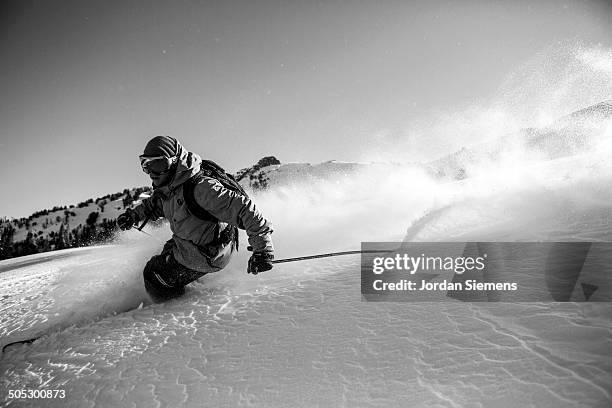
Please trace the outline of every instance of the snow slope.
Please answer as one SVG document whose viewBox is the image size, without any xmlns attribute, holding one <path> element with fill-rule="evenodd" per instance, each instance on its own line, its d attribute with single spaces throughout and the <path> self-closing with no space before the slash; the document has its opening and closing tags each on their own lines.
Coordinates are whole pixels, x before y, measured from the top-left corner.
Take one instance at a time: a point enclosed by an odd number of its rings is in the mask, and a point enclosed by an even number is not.
<svg viewBox="0 0 612 408">
<path fill-rule="evenodd" d="M 609 407 L 612 400 L 612 305 L 608 303 L 466 303 L 457 301 L 421 303 L 366 302 L 360 297 L 360 259 L 350 256 L 276 265 L 272 271 L 254 277 L 244 273 L 248 254 L 242 251 L 224 271 L 206 276 L 189 286 L 185 297 L 162 304 L 149 304 L 141 286 L 141 271 L 148 258 L 159 251 L 170 232 L 164 226 L 147 229 L 151 237 L 132 231 L 120 234 L 112 245 L 44 254 L 0 262 L 0 337 L 2 345 L 41 335 L 34 343 L 8 346 L 0 360 L 0 398 L 5 406 L 132 407 L 166 406 L 263 407 L 306 406 L 385 407 L 396 406 L 439 407 Z M 269 169 L 272 187 L 255 195 L 256 203 L 273 222 L 276 254 L 280 258 L 359 248 L 361 241 L 451 241 L 474 240 L 503 241 L 611 241 L 612 128 L 604 126 L 585 148 L 560 156 L 535 155 L 508 140 L 495 160 L 468 160 L 470 177 L 460 180 L 436 176 L 420 166 L 372 165 L 329 163 L 315 166 L 293 164 Z M 9 399 L 9 389 L 61 389 L 67 397 L 47 400 Z M 314 176 L 294 177 L 301 172 Z"/>
<path fill-rule="evenodd" d="M 273 271 L 253 277 L 245 273 L 247 254 L 242 251 L 223 272 L 209 275 L 190 285 L 185 296 L 164 304 L 148 305 L 139 277 L 146 260 L 160 249 L 169 232 L 164 228 L 148 229 L 153 238 L 128 230 L 111 246 L 57 252 L 0 262 L 0 296 L 3 300 L 0 331 L 3 343 L 44 333 L 34 344 L 8 346 L 0 361 L 2 399 L 7 406 L 41 406 L 41 400 L 12 400 L 7 397 L 9 389 L 64 389 L 67 398 L 44 401 L 45 406 L 228 406 L 309 406 L 570 407 L 607 407 L 612 399 L 612 306 L 608 303 L 418 303 L 364 302 L 360 295 L 360 268 L 358 256 L 277 265 Z M 277 256 L 284 257 L 357 248 L 362 240 L 412 240 L 435 241 L 474 239 L 500 240 L 610 240 L 610 189 L 612 170 L 605 149 L 591 153 L 526 165 L 504 164 L 466 180 L 455 181 L 435 180 L 423 171 L 410 167 L 391 172 L 368 168 L 356 177 L 331 177 L 321 182 L 280 185 L 255 197 L 259 206 L 274 221 Z"/>
<path fill-rule="evenodd" d="M 21 290 L 5 289 L 13 278 L 2 275 L 2 296 L 9 296 L 12 306 L 3 312 L 2 339 L 10 328 L 10 334 L 29 333 L 55 320 L 62 323 L 90 318 L 94 303 L 106 306 L 104 319 L 85 321 L 43 337 L 30 345 L 12 346 L 1 356 L 2 394 L 7 406 L 41 406 L 41 400 L 7 400 L 7 389 L 65 389 L 66 399 L 45 400 L 45 406 L 380 406 L 498 406 L 604 407 L 611 400 L 612 366 L 609 355 L 612 338 L 610 304 L 562 304 L 368 303 L 360 300 L 358 259 L 347 258 L 280 266 L 273 272 L 254 278 L 244 274 L 244 256 L 224 271 L 192 285 L 185 297 L 168 303 L 129 310 L 139 302 L 140 290 L 133 280 L 139 273 L 137 266 L 125 263 L 143 242 L 118 247 L 98 248 L 26 268 L 31 298 L 19 298 Z M 79 294 L 56 296 L 51 293 L 64 278 L 79 278 L 97 285 L 75 284 Z M 114 290 L 113 296 L 98 289 L 102 285 Z M 121 278 L 112 274 L 110 270 L 121 271 Z M 32 316 L 40 320 L 30 325 Z"/>
</svg>

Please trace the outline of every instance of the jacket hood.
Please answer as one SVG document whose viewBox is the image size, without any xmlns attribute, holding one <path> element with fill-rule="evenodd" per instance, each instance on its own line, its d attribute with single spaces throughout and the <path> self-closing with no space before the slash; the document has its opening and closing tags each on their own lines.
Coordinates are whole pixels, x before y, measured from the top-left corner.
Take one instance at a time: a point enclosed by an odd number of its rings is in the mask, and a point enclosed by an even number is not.
<svg viewBox="0 0 612 408">
<path fill-rule="evenodd" d="M 193 176 L 199 173 L 202 160 L 200 156 L 195 153 L 187 151 L 181 144 L 181 143 L 177 141 L 178 159 L 178 164 L 174 175 L 167 185 L 158 187 L 156 190 L 166 194 L 166 195 L 177 188 Z"/>
</svg>

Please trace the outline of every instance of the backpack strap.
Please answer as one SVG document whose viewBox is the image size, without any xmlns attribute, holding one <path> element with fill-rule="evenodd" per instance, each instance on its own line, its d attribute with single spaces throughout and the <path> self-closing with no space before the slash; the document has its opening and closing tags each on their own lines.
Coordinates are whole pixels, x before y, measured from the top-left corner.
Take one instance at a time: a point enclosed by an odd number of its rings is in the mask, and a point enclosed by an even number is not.
<svg viewBox="0 0 612 408">
<path fill-rule="evenodd" d="M 186 205 L 191 213 L 200 219 L 206 221 L 213 221 L 217 220 L 212 214 L 203 208 L 196 202 L 194 194 L 195 185 L 199 183 L 203 178 L 201 174 L 199 174 L 187 180 L 183 185 L 183 193 Z"/>
</svg>

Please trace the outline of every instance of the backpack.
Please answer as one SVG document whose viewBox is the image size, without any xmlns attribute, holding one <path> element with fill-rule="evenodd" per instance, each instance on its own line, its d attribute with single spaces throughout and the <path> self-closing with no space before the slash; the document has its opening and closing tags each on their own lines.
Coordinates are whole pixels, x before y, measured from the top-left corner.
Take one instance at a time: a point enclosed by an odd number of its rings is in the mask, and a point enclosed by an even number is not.
<svg viewBox="0 0 612 408">
<path fill-rule="evenodd" d="M 217 180 L 226 188 L 248 198 L 248 195 L 242 186 L 236 180 L 232 175 L 227 173 L 224 169 L 214 162 L 210 160 L 203 160 L 201 164 L 199 173 L 192 177 L 183 184 L 183 193 L 186 205 L 191 214 L 204 221 L 218 221 L 215 217 L 197 203 L 194 196 L 194 190 L 196 185 L 205 177 L 209 177 Z M 238 249 L 238 227 L 229 225 L 222 231 L 217 231 L 217 238 L 210 244 L 215 245 L 226 245 L 233 241 L 235 242 L 236 250 Z"/>
</svg>

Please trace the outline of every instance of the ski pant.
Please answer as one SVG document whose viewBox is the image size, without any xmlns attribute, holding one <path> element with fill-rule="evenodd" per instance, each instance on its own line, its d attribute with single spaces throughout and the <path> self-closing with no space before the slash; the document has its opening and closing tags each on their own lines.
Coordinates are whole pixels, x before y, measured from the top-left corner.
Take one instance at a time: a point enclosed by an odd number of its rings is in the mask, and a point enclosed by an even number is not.
<svg viewBox="0 0 612 408">
<path fill-rule="evenodd" d="M 207 273 L 193 270 L 184 266 L 177 261 L 173 254 L 174 243 L 171 239 L 165 245 L 160 255 L 153 256 L 146 265 L 143 271 L 144 284 L 147 292 L 153 301 L 157 303 L 181 296 L 185 293 L 185 285 L 205 275 Z"/>
</svg>

